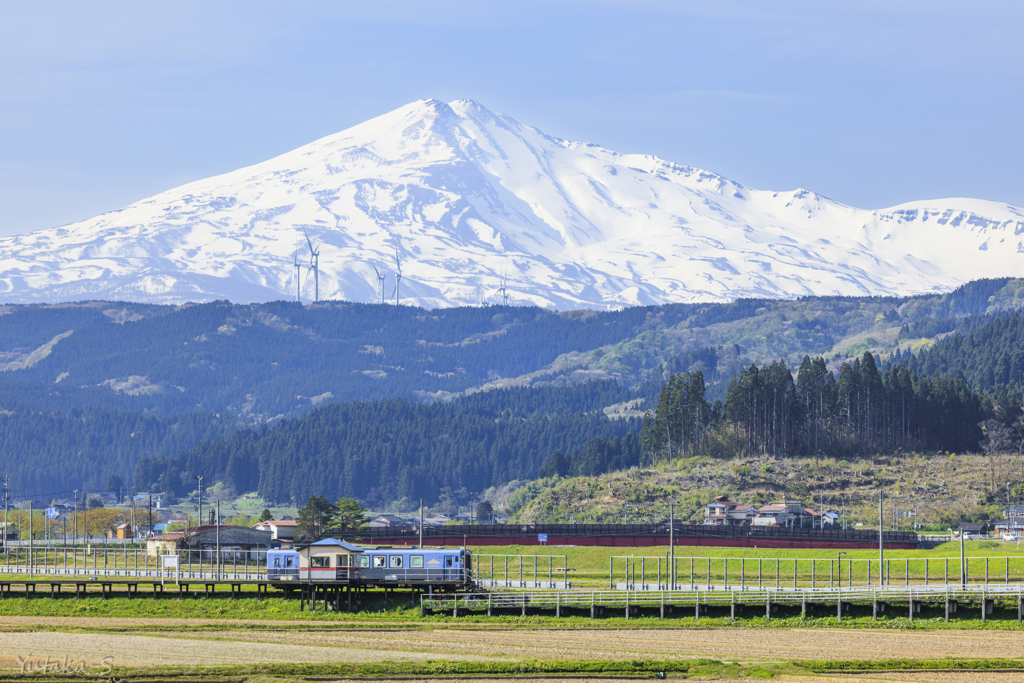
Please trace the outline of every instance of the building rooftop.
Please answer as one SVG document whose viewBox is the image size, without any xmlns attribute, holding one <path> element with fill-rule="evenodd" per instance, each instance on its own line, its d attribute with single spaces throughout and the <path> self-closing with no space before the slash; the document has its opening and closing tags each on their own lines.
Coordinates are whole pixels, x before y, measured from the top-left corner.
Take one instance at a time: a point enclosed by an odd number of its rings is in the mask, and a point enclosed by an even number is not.
<svg viewBox="0 0 1024 683">
<path fill-rule="evenodd" d="M 309 547 L 317 546 L 322 547 L 341 547 L 351 552 L 362 552 L 364 548 L 352 544 L 345 541 L 332 538 L 327 538 L 302 546 L 299 550 Z"/>
</svg>

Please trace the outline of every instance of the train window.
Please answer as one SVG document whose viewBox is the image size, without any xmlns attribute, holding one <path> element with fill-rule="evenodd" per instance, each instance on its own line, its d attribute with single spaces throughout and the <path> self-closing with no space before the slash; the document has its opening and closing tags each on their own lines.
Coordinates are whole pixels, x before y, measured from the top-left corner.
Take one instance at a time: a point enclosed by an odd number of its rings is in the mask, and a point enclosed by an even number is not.
<svg viewBox="0 0 1024 683">
<path fill-rule="evenodd" d="M 446 556 L 445 559 L 445 568 L 449 568 L 453 567 L 453 562 L 454 558 L 451 556 Z"/>
<path fill-rule="evenodd" d="M 371 556 L 363 555 L 360 558 L 360 562 L 359 566 L 364 568 L 369 567 L 370 557 Z"/>
<path fill-rule="evenodd" d="M 330 567 L 330 556 L 313 556 L 311 559 L 311 566 L 315 568 L 318 567 L 323 568 Z"/>
<path fill-rule="evenodd" d="M 274 566 L 275 568 L 279 568 L 281 567 L 281 563 L 280 562 L 281 558 L 279 557 L 275 557 L 274 560 Z"/>
<path fill-rule="evenodd" d="M 403 557 L 400 555 L 391 555 L 390 558 L 390 567 L 395 568 L 401 568 L 403 565 Z"/>
<path fill-rule="evenodd" d="M 385 555 L 378 556 L 373 556 L 373 568 L 381 568 L 386 567 L 386 559 L 387 559 Z"/>
<path fill-rule="evenodd" d="M 413 555 L 409 557 L 410 561 L 409 568 L 423 568 L 423 556 L 419 555 Z"/>
<path fill-rule="evenodd" d="M 349 555 L 337 555 L 337 560 L 336 567 L 349 567 Z"/>
<path fill-rule="evenodd" d="M 285 558 L 286 564 L 286 568 L 293 568 L 294 566 L 294 560 L 295 558 L 291 556 Z"/>
</svg>

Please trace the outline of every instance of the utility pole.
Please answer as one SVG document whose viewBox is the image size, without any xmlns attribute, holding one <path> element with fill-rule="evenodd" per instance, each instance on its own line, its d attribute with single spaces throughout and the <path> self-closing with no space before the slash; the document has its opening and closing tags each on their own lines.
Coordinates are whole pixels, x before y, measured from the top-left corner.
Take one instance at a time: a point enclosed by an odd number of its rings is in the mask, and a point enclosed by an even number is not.
<svg viewBox="0 0 1024 683">
<path fill-rule="evenodd" d="M 148 536 L 152 536 L 153 527 L 152 520 L 152 494 L 150 493 L 148 497 Z"/>
<path fill-rule="evenodd" d="M 420 501 L 419 520 L 419 548 L 422 549 L 423 547 L 423 500 L 422 497 Z"/>
<path fill-rule="evenodd" d="M 675 590 L 675 569 L 674 536 L 674 504 L 670 503 L 670 573 L 670 590 Z"/>
<path fill-rule="evenodd" d="M 77 517 L 78 509 L 78 490 L 74 490 L 75 497 L 74 510 L 74 520 L 73 524 L 74 528 L 73 532 L 73 536 L 76 542 L 78 537 Z"/>
<path fill-rule="evenodd" d="M 203 526 L 202 503 L 202 476 L 197 475 L 192 478 L 198 480 L 198 495 L 199 499 L 198 520 L 198 526 Z"/>
<path fill-rule="evenodd" d="M 216 521 L 216 531 L 217 573 L 217 578 L 220 578 L 221 564 L 220 535 L 220 501 L 218 498 L 216 508 L 216 512 L 217 516 Z"/>
<path fill-rule="evenodd" d="M 7 544 L 9 537 L 8 512 L 9 497 L 9 475 L 3 475 L 3 479 L 4 489 L 3 493 L 4 507 L 4 531 L 3 544 L 6 554 L 7 550 Z"/>
<path fill-rule="evenodd" d="M 29 525 L 30 529 L 29 542 L 29 564 L 30 578 L 33 578 L 34 559 L 33 546 L 33 528 L 34 506 L 34 501 L 30 500 L 29 515 Z"/>
<path fill-rule="evenodd" d="M 881 490 L 879 490 L 879 529 L 878 533 L 879 541 L 879 583 L 880 587 L 884 587 L 884 562 L 883 525 L 883 494 Z"/>
<path fill-rule="evenodd" d="M 965 588 L 967 580 L 965 569 L 965 556 L 964 537 L 964 533 L 961 529 L 960 534 L 960 563 L 961 585 Z"/>
</svg>

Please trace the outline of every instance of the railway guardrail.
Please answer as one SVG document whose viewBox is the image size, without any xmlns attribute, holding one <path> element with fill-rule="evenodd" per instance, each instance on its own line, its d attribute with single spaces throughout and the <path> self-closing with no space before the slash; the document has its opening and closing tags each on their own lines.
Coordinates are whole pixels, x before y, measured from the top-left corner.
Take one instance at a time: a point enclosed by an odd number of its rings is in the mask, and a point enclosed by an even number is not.
<svg viewBox="0 0 1024 683">
<path fill-rule="evenodd" d="M 1024 620 L 1024 584 L 1005 585 L 947 585 L 871 588 L 741 588 L 737 587 L 664 591 L 559 591 L 421 595 L 421 614 L 446 611 L 456 616 L 474 611 L 485 611 L 489 617 L 497 610 L 518 611 L 525 616 L 528 609 L 554 610 L 557 617 L 570 610 L 588 610 L 593 619 L 600 611 L 622 609 L 627 620 L 641 609 L 658 609 L 662 619 L 667 611 L 688 610 L 697 620 L 708 606 L 729 606 L 734 619 L 738 607 L 763 607 L 765 617 L 771 619 L 774 605 L 800 605 L 803 613 L 812 605 L 834 605 L 839 620 L 853 603 L 872 603 L 875 618 L 886 604 L 907 603 L 907 616 L 912 620 L 924 603 L 942 603 L 945 607 L 946 622 L 964 604 L 978 603 L 983 622 L 992 612 L 995 600 L 1016 602 L 1018 622 Z"/>
</svg>

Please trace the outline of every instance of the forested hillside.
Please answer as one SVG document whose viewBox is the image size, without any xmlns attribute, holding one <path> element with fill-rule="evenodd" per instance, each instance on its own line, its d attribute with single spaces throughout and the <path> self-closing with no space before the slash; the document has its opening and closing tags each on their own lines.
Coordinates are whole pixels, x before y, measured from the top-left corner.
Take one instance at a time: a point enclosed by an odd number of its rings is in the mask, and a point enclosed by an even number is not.
<svg viewBox="0 0 1024 683">
<path fill-rule="evenodd" d="M 252 422 L 298 414 L 322 402 L 401 397 L 410 399 L 460 392 L 498 378 L 522 375 L 543 368 L 562 354 L 585 351 L 629 337 L 651 322 L 651 313 L 657 313 L 657 325 L 674 325 L 702 307 L 682 305 L 604 313 L 582 311 L 555 313 L 535 308 L 479 307 L 429 311 L 409 307 L 328 302 L 307 306 L 285 302 L 243 306 L 219 302 L 173 308 L 148 307 L 125 322 L 114 323 L 119 307 L 19 307 L 0 318 L 0 338 L 7 353 L 8 371 L 0 374 L 0 401 L 15 400 L 54 410 L 94 406 L 152 411 L 164 414 L 189 411 L 231 412 Z M 21 368 L 31 351 L 62 334 L 68 335 L 53 344 L 48 354 Z"/>
<path fill-rule="evenodd" d="M 637 420 L 610 420 L 597 410 L 574 412 L 565 409 L 580 405 L 580 388 L 563 388 L 498 390 L 445 403 L 418 404 L 399 399 L 329 405 L 312 411 L 300 418 L 284 420 L 270 427 L 246 430 L 198 446 L 175 458 L 141 460 L 135 472 L 134 483 L 138 489 L 171 483 L 172 490 L 180 494 L 192 489 L 191 476 L 199 475 L 223 482 L 237 491 L 257 490 L 268 501 L 303 503 L 311 493 L 333 499 L 343 495 L 381 504 L 403 499 L 436 501 L 443 488 L 477 491 L 516 479 L 533 478 L 552 451 L 569 452 L 584 446 L 595 437 L 624 437 L 638 429 Z M 588 399 L 591 409 L 629 394 L 612 383 L 596 383 Z"/>
<path fill-rule="evenodd" d="M 1008 388 L 1019 395 L 1024 387 L 1024 314 L 1018 311 L 1007 315 L 972 318 L 970 324 L 957 328 L 957 333 L 947 337 L 929 348 L 916 354 L 897 355 L 892 362 L 922 374 L 941 374 L 963 378 L 970 385 L 982 390 L 990 390 L 1000 387 Z"/>
<path fill-rule="evenodd" d="M 110 475 L 116 475 L 130 485 L 130 476 L 140 459 L 172 455 L 234 431 L 243 425 L 237 419 L 206 413 L 191 413 L 168 418 L 161 418 L 135 411 L 111 411 L 99 408 L 70 410 L 64 413 L 39 411 L 21 406 L 12 406 L 0 411 L 0 463 L 19 495 L 32 495 L 44 499 L 48 496 L 62 496 L 74 489 L 104 491 Z"/>
<path fill-rule="evenodd" d="M 993 416 L 1008 423 L 1019 417 L 1024 280 L 976 281 L 947 294 L 906 298 L 817 297 L 791 301 L 742 300 L 731 303 L 631 308 L 616 312 L 552 312 L 535 308 L 483 307 L 435 310 L 338 302 L 236 305 L 225 302 L 175 307 L 99 302 L 77 304 L 0 307 L 0 471 L 12 474 L 13 487 L 24 492 L 99 486 L 113 473 L 142 487 L 168 488 L 189 472 L 224 480 L 237 490 L 258 489 L 273 500 L 301 500 L 310 486 L 371 500 L 431 495 L 440 486 L 479 488 L 547 472 L 589 474 L 640 463 L 639 420 L 608 421 L 602 412 L 633 418 L 657 409 L 667 383 L 678 396 L 683 372 L 688 396 L 698 372 L 702 383 L 700 409 L 691 408 L 668 447 L 779 455 L 905 449 L 965 451 L 978 447 L 977 421 Z"/>
</svg>

